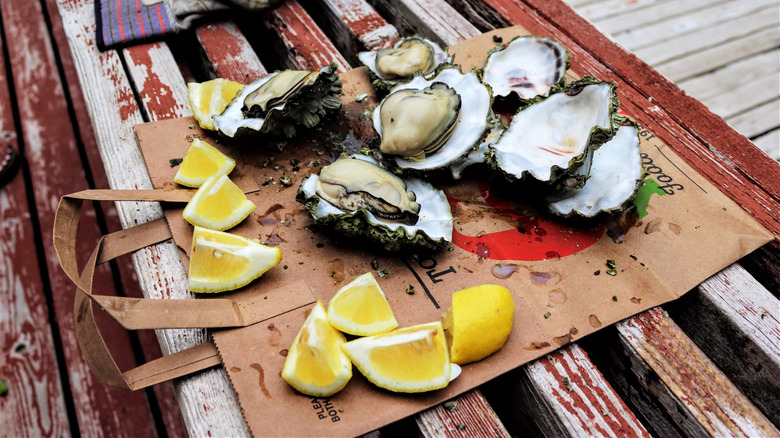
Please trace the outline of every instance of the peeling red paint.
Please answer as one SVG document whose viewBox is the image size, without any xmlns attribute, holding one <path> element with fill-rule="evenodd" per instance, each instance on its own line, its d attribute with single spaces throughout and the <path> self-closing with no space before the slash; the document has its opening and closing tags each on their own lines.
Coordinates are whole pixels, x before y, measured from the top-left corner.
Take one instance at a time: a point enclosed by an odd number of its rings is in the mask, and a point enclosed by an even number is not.
<svg viewBox="0 0 780 438">
<path fill-rule="evenodd" d="M 218 77 L 227 79 L 246 84 L 257 78 L 265 76 L 267 72 L 260 62 L 247 40 L 232 23 L 215 23 L 199 27 L 196 32 L 198 39 L 215 70 Z"/>
<path fill-rule="evenodd" d="M 146 105 L 145 105 L 153 120 L 158 120 L 177 117 L 178 115 L 176 109 L 179 105 L 170 86 L 162 81 L 156 72 L 154 63 L 150 54 L 150 50 L 159 48 L 159 43 L 145 44 L 131 47 L 126 50 L 130 58 L 135 65 L 143 65 L 147 67 L 147 75 L 143 87 L 139 92 Z"/>
</svg>

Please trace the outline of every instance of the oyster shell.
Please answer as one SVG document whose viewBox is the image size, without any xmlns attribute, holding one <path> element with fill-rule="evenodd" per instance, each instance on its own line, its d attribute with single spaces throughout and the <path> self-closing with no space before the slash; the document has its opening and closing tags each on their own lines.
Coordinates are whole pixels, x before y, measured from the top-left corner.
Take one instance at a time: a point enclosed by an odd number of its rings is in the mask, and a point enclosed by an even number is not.
<svg viewBox="0 0 780 438">
<path fill-rule="evenodd" d="M 549 95 L 553 87 L 562 85 L 565 73 L 570 63 L 568 50 L 557 41 L 547 38 L 535 36 L 521 36 L 513 39 L 508 43 L 500 45 L 489 52 L 483 72 L 483 81 L 491 86 L 495 96 L 507 97 L 514 92 L 521 100 L 527 100 L 539 96 L 545 97 Z"/>
<path fill-rule="evenodd" d="M 382 141 L 379 148 L 384 154 L 398 155 L 412 161 L 423 161 L 426 156 L 436 152 L 449 139 L 460 116 L 461 99 L 454 89 L 441 82 L 436 82 L 423 89 L 404 89 L 393 92 L 383 102 L 380 113 L 380 118 L 383 129 Z"/>
<path fill-rule="evenodd" d="M 244 87 L 234 99 L 219 116 L 214 117 L 214 124 L 219 132 L 229 137 L 234 137 L 249 134 L 263 134 L 291 138 L 302 128 L 311 128 L 317 125 L 325 118 L 339 111 L 342 103 L 341 99 L 333 95 L 341 92 L 341 81 L 338 76 L 335 64 L 330 64 L 317 72 L 299 71 L 289 71 L 275 72 L 263 78 L 256 80 Z"/>
<path fill-rule="evenodd" d="M 584 78 L 571 84 L 563 90 L 522 109 L 515 114 L 509 126 L 497 142 L 489 147 L 487 160 L 511 179 L 522 179 L 527 176 L 546 183 L 555 183 L 559 178 L 576 173 L 590 150 L 599 146 L 611 138 L 621 121 L 618 111 L 619 102 L 612 82 L 601 82 L 589 77 Z M 583 178 L 575 178 L 581 183 Z"/>
<path fill-rule="evenodd" d="M 463 159 L 470 152 L 477 147 L 485 135 L 493 116 L 491 108 L 492 98 L 488 87 L 481 83 L 479 76 L 476 72 L 461 73 L 460 68 L 456 66 L 448 66 L 440 69 L 437 75 L 428 79 L 417 75 L 412 81 L 400 85 L 393 90 L 393 94 L 401 90 L 422 90 L 430 87 L 437 82 L 445 84 L 456 92 L 460 96 L 461 104 L 460 115 L 449 137 L 434 152 L 426 153 L 424 157 L 417 156 L 412 159 L 397 156 L 393 157 L 397 166 L 402 169 L 407 170 L 425 172 L 450 166 Z M 373 115 L 374 127 L 384 142 L 385 134 L 385 125 L 382 120 L 383 108 L 392 94 L 383 100 L 375 110 Z M 413 112 L 410 116 L 422 118 L 421 114 Z"/>
<path fill-rule="evenodd" d="M 415 200 L 416 196 L 413 192 L 407 191 L 406 185 L 400 178 L 381 168 L 364 160 L 352 159 L 340 159 L 322 168 L 315 185 L 315 192 L 319 197 L 335 206 L 348 211 L 355 211 L 362 208 L 383 219 L 396 220 L 411 224 L 417 223 L 420 206 Z"/>
<path fill-rule="evenodd" d="M 417 36 L 399 38 L 391 48 L 374 51 L 360 52 L 358 55 L 359 61 L 368 67 L 372 78 L 372 83 L 378 94 L 383 95 L 399 83 L 406 82 L 412 79 L 416 73 L 424 75 L 431 73 L 440 65 L 451 61 L 452 57 L 443 48 L 433 41 Z"/>
<path fill-rule="evenodd" d="M 390 190 L 400 198 L 397 205 L 410 204 L 412 212 L 418 204 L 417 220 L 412 224 L 407 221 L 386 219 L 379 217 L 367 208 L 360 206 L 354 212 L 327 201 L 328 195 L 321 196 L 317 190 L 322 171 L 319 175 L 312 175 L 302 180 L 296 199 L 304 205 L 317 224 L 346 236 L 368 239 L 390 251 L 399 251 L 406 248 L 432 250 L 439 249 L 452 240 L 452 227 L 453 219 L 449 204 L 444 193 L 424 181 L 414 178 L 401 179 L 405 190 Z M 384 172 L 373 159 L 360 155 L 338 159 L 334 164 L 347 160 L 354 161 L 361 160 L 378 169 L 379 173 Z M 351 186 L 352 182 L 342 184 Z M 347 166 L 355 166 L 353 162 Z M 345 177 L 350 178 L 349 172 Z"/>
<path fill-rule="evenodd" d="M 570 190 L 548 197 L 549 207 L 552 212 L 564 216 L 577 215 L 591 218 L 602 212 L 616 212 L 624 209 L 636 194 L 643 181 L 644 171 L 640 154 L 638 130 L 633 124 L 625 124 L 619 128 L 615 136 L 593 152 L 590 165 L 581 167 L 580 172 L 586 172 L 586 167 L 589 167 L 590 176 L 582 188 Z"/>
</svg>

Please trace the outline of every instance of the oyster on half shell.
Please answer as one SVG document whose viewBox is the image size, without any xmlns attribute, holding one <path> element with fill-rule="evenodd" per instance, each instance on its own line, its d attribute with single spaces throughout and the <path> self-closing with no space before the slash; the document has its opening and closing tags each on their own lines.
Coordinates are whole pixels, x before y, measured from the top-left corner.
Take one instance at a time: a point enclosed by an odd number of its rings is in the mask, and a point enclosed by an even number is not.
<svg viewBox="0 0 780 438">
<path fill-rule="evenodd" d="M 390 251 L 399 251 L 406 248 L 430 250 L 439 249 L 452 240 L 452 228 L 453 218 L 449 204 L 443 192 L 416 178 L 400 178 L 379 167 L 378 162 L 361 154 L 350 157 L 343 157 L 322 169 L 319 175 L 311 175 L 301 182 L 296 199 L 303 204 L 318 225 L 346 236 L 367 239 Z"/>
<path fill-rule="evenodd" d="M 588 76 L 568 86 L 563 90 L 522 109 L 515 114 L 507 129 L 496 143 L 489 147 L 487 159 L 493 166 L 499 169 L 512 181 L 528 177 L 550 184 L 555 183 L 565 177 L 567 186 L 571 187 L 584 182 L 584 176 L 575 175 L 591 149 L 595 149 L 613 136 L 622 119 L 617 112 L 619 105 L 614 83 L 600 82 Z"/>
<path fill-rule="evenodd" d="M 359 61 L 368 67 L 372 78 L 372 83 L 379 94 L 383 95 L 400 83 L 409 81 L 417 74 L 426 75 L 431 73 L 440 65 L 451 61 L 452 57 L 443 48 L 433 41 L 417 36 L 399 38 L 391 48 L 374 51 L 360 52 L 358 55 Z"/>
<path fill-rule="evenodd" d="M 423 89 L 404 89 L 393 92 L 383 102 L 380 113 L 380 118 L 383 129 L 382 141 L 379 149 L 386 154 L 397 155 L 412 161 L 423 161 L 426 156 L 436 152 L 449 139 L 460 116 L 461 99 L 454 89 L 441 82 L 436 82 Z"/>
<path fill-rule="evenodd" d="M 290 70 L 272 73 L 245 86 L 219 116 L 214 117 L 214 125 L 220 133 L 229 137 L 241 136 L 247 134 L 267 134 L 280 137 L 293 138 L 301 128 L 311 128 L 319 124 L 323 119 L 340 111 L 342 100 L 334 95 L 340 93 L 342 84 L 336 72 L 336 67 L 333 63 L 315 72 Z"/>
</svg>

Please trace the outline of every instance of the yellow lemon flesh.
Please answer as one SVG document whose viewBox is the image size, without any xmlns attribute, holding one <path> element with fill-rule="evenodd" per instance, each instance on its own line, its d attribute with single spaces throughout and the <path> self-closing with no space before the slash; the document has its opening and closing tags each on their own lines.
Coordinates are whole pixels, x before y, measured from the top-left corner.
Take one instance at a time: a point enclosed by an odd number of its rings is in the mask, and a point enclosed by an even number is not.
<svg viewBox="0 0 780 438">
<path fill-rule="evenodd" d="M 451 366 L 441 322 L 435 322 L 404 328 L 379 335 L 361 338 L 345 343 L 342 348 L 350 359 L 367 379 L 378 386 L 396 392 L 422 392 L 443 388 L 449 383 Z"/>
<path fill-rule="evenodd" d="M 266 272 L 281 261 L 281 252 L 278 248 L 265 246 L 256 241 L 240 236 L 218 231 L 195 227 L 189 267 L 189 289 L 194 292 L 219 292 L 237 289 L 246 285 Z"/>
<path fill-rule="evenodd" d="M 244 86 L 243 84 L 220 78 L 200 83 L 188 83 L 188 98 L 192 112 L 202 129 L 216 130 L 213 121 L 213 117 L 222 113 L 227 106 Z"/>
<path fill-rule="evenodd" d="M 451 362 L 461 365 L 480 360 L 499 350 L 505 343 L 511 331 L 514 317 L 514 303 L 510 291 L 503 286 L 495 285 L 482 285 L 461 290 L 452 294 L 452 308 L 444 315 L 443 324 L 450 349 Z"/>
<path fill-rule="evenodd" d="M 327 312 L 328 320 L 334 327 L 348 334 L 359 336 L 370 336 L 387 332 L 398 326 L 397 322 L 383 292 L 376 281 L 372 274 L 369 272 L 358 277 L 338 291 L 330 301 Z"/>
<path fill-rule="evenodd" d="M 195 139 L 191 145 L 179 166 L 177 173 L 174 178 L 174 182 L 189 187 L 200 187 L 210 176 L 227 175 L 232 171 L 236 164 L 233 159 L 225 155 L 209 144 L 199 139 Z"/>
<path fill-rule="evenodd" d="M 328 323 L 326 313 L 322 303 L 318 301 L 304 323 L 289 349 L 282 371 L 282 376 L 293 388 L 306 395 L 317 397 L 326 397 L 334 394 L 343 388 L 352 377 L 352 364 L 340 347 L 346 342 L 344 335 L 334 328 Z"/>
<path fill-rule="evenodd" d="M 254 210 L 255 206 L 246 196 L 240 188 L 225 175 L 209 177 L 198 190 L 192 199 L 185 208 L 183 214 L 184 219 L 193 225 L 211 229 L 223 231 L 233 227 L 242 221 Z"/>
</svg>

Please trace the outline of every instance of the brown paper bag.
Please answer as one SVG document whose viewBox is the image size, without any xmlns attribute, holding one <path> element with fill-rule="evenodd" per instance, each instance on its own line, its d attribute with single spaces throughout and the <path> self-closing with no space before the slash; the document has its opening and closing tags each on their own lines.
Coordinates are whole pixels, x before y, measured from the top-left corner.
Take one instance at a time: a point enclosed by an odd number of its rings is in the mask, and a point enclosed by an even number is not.
<svg viewBox="0 0 780 438">
<path fill-rule="evenodd" d="M 484 178 L 469 177 L 457 182 L 433 182 L 448 194 L 455 218 L 453 244 L 441 253 L 387 255 L 352 244 L 317 228 L 294 196 L 300 180 L 334 158 L 323 145 L 335 135 L 347 148 L 359 146 L 375 135 L 363 113 L 377 103 L 364 67 L 341 75 L 344 85 L 344 108 L 338 118 L 323 129 L 289 144 L 282 152 L 273 152 L 258 144 L 230 142 L 200 131 L 191 117 L 136 126 L 136 135 L 156 190 L 146 196 L 157 197 L 167 192 L 178 193 L 169 160 L 183 157 L 193 138 L 204 139 L 238 161 L 231 177 L 257 206 L 253 214 L 230 232 L 278 246 L 284 255 L 281 264 L 242 290 L 194 302 L 209 301 L 202 321 L 184 318 L 180 309 L 142 299 L 133 303 L 142 315 L 131 326 L 145 325 L 137 321 L 165 320 L 165 327 L 221 327 L 234 325 L 242 328 L 213 331 L 213 338 L 251 430 L 258 434 L 303 435 L 315 430 L 326 435 L 355 435 L 367 432 L 441 402 L 612 323 L 678 297 L 723 268 L 774 237 L 646 130 L 641 131 L 644 163 L 656 188 L 644 217 L 624 231 L 623 243 L 616 243 L 606 232 L 620 232 L 615 224 L 596 223 L 584 230 L 535 212 L 511 194 L 497 192 Z M 466 287 L 488 283 L 502 284 L 512 291 L 516 306 L 514 327 L 507 343 L 496 355 L 464 367 L 462 375 L 443 390 L 417 395 L 394 394 L 371 386 L 358 372 L 344 390 L 327 400 L 309 398 L 294 391 L 279 377 L 287 350 L 315 300 L 326 302 L 342 286 L 365 271 L 375 272 L 401 327 L 437 320 L 450 304 L 451 293 Z M 80 274 L 74 265 L 74 253 L 58 249 L 64 268 L 83 292 L 81 302 L 97 301 L 117 319 L 130 325 L 127 303 L 113 304 L 91 293 L 87 279 L 90 266 Z M 507 40 L 525 32 L 519 27 L 489 33 L 450 48 L 465 69 L 482 64 L 495 32 Z M 180 216 L 183 205 L 166 209 L 170 234 L 180 249 L 186 267 L 193 228 Z M 200 355 L 164 360 L 172 368 L 188 365 L 214 353 L 203 346 Z M 132 372 L 100 381 L 135 389 Z M 63 199 L 68 212 L 62 222 L 72 225 L 76 200 Z M 106 368 L 105 359 L 89 362 L 94 369 Z M 607 275 L 607 260 L 614 261 L 616 275 Z M 279 184 L 282 175 L 293 179 L 291 187 Z M 152 235 L 151 230 L 128 230 L 138 236 Z M 225 309 L 209 311 L 222 300 Z M 136 240 L 151 243 L 163 236 Z M 367 94 L 369 98 L 356 102 L 358 94 Z M 99 246 L 92 259 L 101 259 Z M 125 199 L 137 199 L 133 191 Z"/>
</svg>

